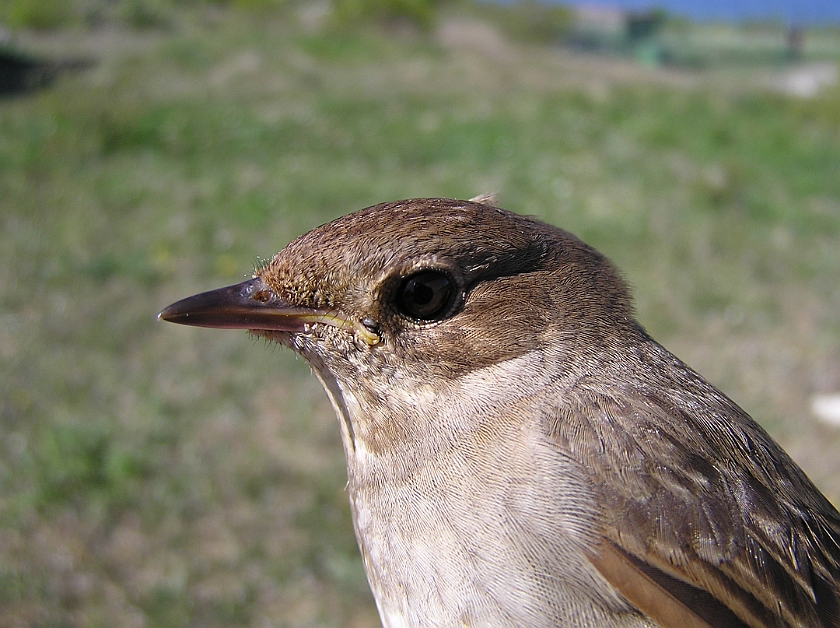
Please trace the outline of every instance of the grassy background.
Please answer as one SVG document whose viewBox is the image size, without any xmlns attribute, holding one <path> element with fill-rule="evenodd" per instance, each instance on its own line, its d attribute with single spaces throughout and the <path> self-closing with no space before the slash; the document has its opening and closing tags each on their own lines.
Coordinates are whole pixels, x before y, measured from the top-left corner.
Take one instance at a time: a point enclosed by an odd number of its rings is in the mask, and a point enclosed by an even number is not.
<svg viewBox="0 0 840 628">
<path fill-rule="evenodd" d="M 808 411 L 812 394 L 840 390 L 840 91 L 835 87 L 808 101 L 776 95 L 766 87 L 776 68 L 711 66 L 699 71 L 642 68 L 626 61 L 573 55 L 554 48 L 510 41 L 472 11 L 450 8 L 430 31 L 335 28 L 318 5 L 250 7 L 137 3 L 149 20 L 74 21 L 52 32 L 17 31 L 16 43 L 30 52 L 95 57 L 95 67 L 61 78 L 51 89 L 0 103 L 0 626 L 373 626 L 377 621 L 354 543 L 344 489 L 344 462 L 331 408 L 304 363 L 239 333 L 183 328 L 155 322 L 155 312 L 179 297 L 239 280 L 290 239 L 319 223 L 376 202 L 410 196 L 469 196 L 495 190 L 508 210 L 537 215 L 574 232 L 613 258 L 634 287 L 639 318 L 654 336 L 734 398 L 777 437 L 833 501 L 840 504 L 840 431 L 820 425 Z M 821 57 L 837 61 L 838 37 L 823 31 Z"/>
</svg>

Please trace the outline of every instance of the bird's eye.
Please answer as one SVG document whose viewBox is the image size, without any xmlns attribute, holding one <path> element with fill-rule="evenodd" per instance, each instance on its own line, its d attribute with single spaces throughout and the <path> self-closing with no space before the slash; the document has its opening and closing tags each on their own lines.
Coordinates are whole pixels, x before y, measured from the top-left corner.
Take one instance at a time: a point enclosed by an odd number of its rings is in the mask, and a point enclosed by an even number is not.
<svg viewBox="0 0 840 628">
<path fill-rule="evenodd" d="M 451 306 L 455 292 L 454 282 L 448 275 L 438 271 L 430 270 L 424 270 L 408 277 L 403 280 L 396 293 L 395 304 L 400 312 L 414 319 L 424 321 L 432 321 L 444 315 Z"/>
</svg>

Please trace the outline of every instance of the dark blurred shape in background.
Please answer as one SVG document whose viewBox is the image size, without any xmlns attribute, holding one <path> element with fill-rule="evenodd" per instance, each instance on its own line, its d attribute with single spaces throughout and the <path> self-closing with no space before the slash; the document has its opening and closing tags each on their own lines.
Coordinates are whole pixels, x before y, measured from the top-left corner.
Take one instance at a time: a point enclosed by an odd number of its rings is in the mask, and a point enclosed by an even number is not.
<svg viewBox="0 0 840 628">
<path fill-rule="evenodd" d="M 93 61 L 89 59 L 46 60 L 27 55 L 9 47 L 0 47 L 0 97 L 9 96 L 27 92 L 48 86 L 60 73 L 86 69 L 92 65 Z"/>
</svg>

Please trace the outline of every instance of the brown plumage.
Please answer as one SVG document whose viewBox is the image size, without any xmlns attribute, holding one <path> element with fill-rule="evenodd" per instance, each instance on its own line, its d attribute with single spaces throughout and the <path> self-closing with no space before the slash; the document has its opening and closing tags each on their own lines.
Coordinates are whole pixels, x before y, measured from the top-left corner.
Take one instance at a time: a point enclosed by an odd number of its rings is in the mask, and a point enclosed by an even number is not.
<svg viewBox="0 0 840 628">
<path fill-rule="evenodd" d="M 840 627 L 840 515 L 781 448 L 742 409 L 650 338 L 634 319 L 626 287 L 607 259 L 563 230 L 480 203 L 442 199 L 417 199 L 374 206 L 324 225 L 290 243 L 246 283 L 182 300 L 161 312 L 161 319 L 187 324 L 247 329 L 290 347 L 308 359 L 336 409 L 347 459 L 351 510 L 368 577 L 385 626 L 579 626 L 584 627 L 805 626 Z"/>
</svg>

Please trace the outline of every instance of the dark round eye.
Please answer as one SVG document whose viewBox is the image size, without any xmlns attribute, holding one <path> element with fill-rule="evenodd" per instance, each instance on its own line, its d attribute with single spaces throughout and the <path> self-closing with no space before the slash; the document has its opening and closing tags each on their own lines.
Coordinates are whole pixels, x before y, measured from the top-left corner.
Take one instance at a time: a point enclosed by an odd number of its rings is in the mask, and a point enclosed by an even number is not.
<svg viewBox="0 0 840 628">
<path fill-rule="evenodd" d="M 435 320 L 445 314 L 451 305 L 455 291 L 454 282 L 448 275 L 438 271 L 426 270 L 417 273 L 406 278 L 399 287 L 396 294 L 395 303 L 400 312 L 414 319 L 425 321 Z"/>
</svg>

